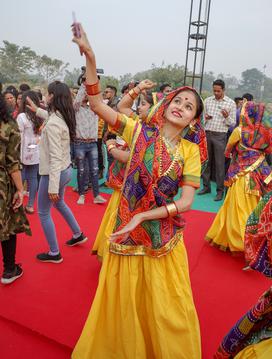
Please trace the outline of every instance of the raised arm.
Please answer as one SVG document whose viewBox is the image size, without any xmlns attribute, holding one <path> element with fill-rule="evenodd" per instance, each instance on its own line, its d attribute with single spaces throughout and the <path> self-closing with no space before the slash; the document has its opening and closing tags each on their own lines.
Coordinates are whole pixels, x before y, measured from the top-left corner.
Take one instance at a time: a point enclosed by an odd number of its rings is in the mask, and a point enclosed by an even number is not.
<svg viewBox="0 0 272 359">
<path fill-rule="evenodd" d="M 139 96 L 142 91 L 148 90 L 154 87 L 156 84 L 151 81 L 147 79 L 142 81 L 137 85 L 137 86 L 133 88 L 125 95 L 123 97 L 117 105 L 118 111 L 128 116 L 128 117 L 131 115 L 132 111 L 131 106 L 132 108 L 135 99 Z"/>
<path fill-rule="evenodd" d="M 110 125 L 113 126 L 115 125 L 117 118 L 117 112 L 102 102 L 102 97 L 100 91 L 100 87 L 99 82 L 96 71 L 96 62 L 95 55 L 93 51 L 82 26 L 79 23 L 80 31 L 80 37 L 76 37 L 75 34 L 74 26 L 72 26 L 73 33 L 74 35 L 73 40 L 79 47 L 81 52 L 85 55 L 86 61 L 86 91 L 88 95 L 89 99 L 90 108 L 101 118 Z"/>
</svg>

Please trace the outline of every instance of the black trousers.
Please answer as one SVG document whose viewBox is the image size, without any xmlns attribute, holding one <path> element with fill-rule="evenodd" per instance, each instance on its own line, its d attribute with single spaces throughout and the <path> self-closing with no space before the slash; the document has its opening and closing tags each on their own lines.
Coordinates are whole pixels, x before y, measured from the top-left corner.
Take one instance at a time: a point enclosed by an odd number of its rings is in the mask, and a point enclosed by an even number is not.
<svg viewBox="0 0 272 359">
<path fill-rule="evenodd" d="M 15 267 L 15 263 L 16 247 L 17 238 L 16 235 L 10 235 L 10 236 L 9 240 L 3 241 L 1 241 L 1 243 L 3 258 L 4 270 L 7 271 L 13 271 Z"/>
<path fill-rule="evenodd" d="M 215 171 L 215 176 L 217 187 L 217 193 L 223 193 L 224 191 L 225 165 L 225 157 L 224 153 L 226 145 L 227 135 L 226 133 L 220 132 L 210 131 L 206 131 L 208 150 L 209 159 L 214 159 Z M 202 175 L 204 188 L 210 189 L 211 167 L 211 161 L 209 160 L 206 168 Z"/>
</svg>

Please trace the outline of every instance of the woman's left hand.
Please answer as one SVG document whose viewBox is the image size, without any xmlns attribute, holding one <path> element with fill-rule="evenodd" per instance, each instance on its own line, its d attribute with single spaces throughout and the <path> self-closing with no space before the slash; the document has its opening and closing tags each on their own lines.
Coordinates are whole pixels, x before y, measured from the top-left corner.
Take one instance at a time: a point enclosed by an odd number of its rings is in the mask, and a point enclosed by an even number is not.
<svg viewBox="0 0 272 359">
<path fill-rule="evenodd" d="M 13 198 L 12 204 L 13 206 L 13 210 L 16 212 L 19 207 L 23 204 L 23 192 L 17 190 L 14 195 Z"/>
<path fill-rule="evenodd" d="M 109 239 L 111 241 L 113 241 L 118 237 L 122 236 L 125 241 L 129 236 L 131 231 L 132 232 L 142 221 L 142 217 L 141 213 L 138 214 L 134 215 L 134 216 L 128 224 L 119 231 L 112 233 Z"/>
<path fill-rule="evenodd" d="M 54 203 L 56 203 L 59 199 L 59 195 L 55 193 L 48 193 L 50 200 Z"/>
</svg>

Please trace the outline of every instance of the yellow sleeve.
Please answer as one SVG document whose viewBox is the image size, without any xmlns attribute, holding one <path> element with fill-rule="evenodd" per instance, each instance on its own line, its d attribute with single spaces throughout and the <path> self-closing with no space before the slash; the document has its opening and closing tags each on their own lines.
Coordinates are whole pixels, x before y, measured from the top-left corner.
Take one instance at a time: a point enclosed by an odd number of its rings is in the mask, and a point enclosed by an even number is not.
<svg viewBox="0 0 272 359">
<path fill-rule="evenodd" d="M 182 156 L 184 160 L 183 175 L 182 180 L 180 186 L 182 186 L 186 185 L 191 186 L 195 188 L 199 188 L 200 187 L 201 165 L 200 157 L 200 153 L 198 145 L 195 144 L 185 140 L 184 141 L 182 148 Z"/>
<path fill-rule="evenodd" d="M 236 143 L 240 141 L 241 137 L 241 129 L 240 127 L 236 127 L 231 134 L 228 140 L 225 151 L 225 155 L 226 157 L 230 157 L 231 152 L 233 148 L 236 144 Z"/>
<path fill-rule="evenodd" d="M 140 126 L 142 125 L 130 117 L 128 117 L 124 114 L 118 113 L 117 119 L 115 125 L 113 126 L 109 126 L 109 131 L 116 134 L 122 138 L 129 146 L 132 144 L 133 136 L 134 135 L 136 126 Z"/>
</svg>

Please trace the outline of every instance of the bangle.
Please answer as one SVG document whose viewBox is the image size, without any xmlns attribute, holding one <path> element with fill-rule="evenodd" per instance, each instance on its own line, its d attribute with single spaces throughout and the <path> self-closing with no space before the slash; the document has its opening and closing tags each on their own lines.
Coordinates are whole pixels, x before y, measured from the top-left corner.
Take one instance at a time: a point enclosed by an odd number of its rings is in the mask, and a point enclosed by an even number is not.
<svg viewBox="0 0 272 359">
<path fill-rule="evenodd" d="M 116 148 L 116 145 L 112 144 L 109 144 L 107 147 L 108 152 L 109 152 L 113 149 Z"/>
<path fill-rule="evenodd" d="M 128 95 L 133 99 L 131 100 L 135 100 L 138 96 L 139 95 L 135 92 L 134 88 L 132 89 L 128 92 Z"/>
<path fill-rule="evenodd" d="M 100 87 L 99 80 L 96 80 L 98 81 L 94 84 L 85 84 L 86 91 L 87 95 L 92 96 L 98 95 L 101 91 L 100 92 Z"/>
<path fill-rule="evenodd" d="M 178 214 L 178 210 L 176 205 L 174 201 L 173 202 L 165 206 L 169 217 L 173 217 Z"/>
</svg>

